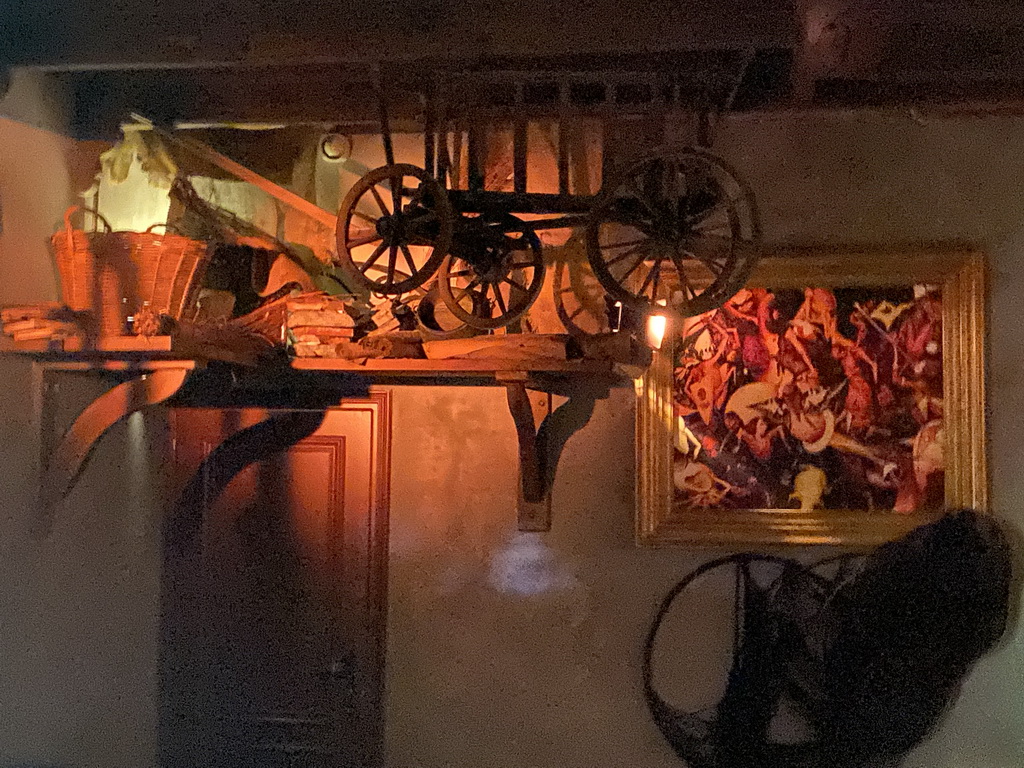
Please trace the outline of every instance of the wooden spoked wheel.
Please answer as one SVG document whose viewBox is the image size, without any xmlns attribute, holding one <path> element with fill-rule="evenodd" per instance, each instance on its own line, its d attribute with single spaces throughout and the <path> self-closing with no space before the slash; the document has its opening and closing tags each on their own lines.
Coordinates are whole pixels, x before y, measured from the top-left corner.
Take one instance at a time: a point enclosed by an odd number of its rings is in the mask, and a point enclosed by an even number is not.
<svg viewBox="0 0 1024 768">
<path fill-rule="evenodd" d="M 584 259 L 570 260 L 563 258 L 555 260 L 552 269 L 552 291 L 555 312 L 566 331 L 575 338 L 579 338 L 603 333 L 609 330 L 606 296 L 605 292 L 595 277 L 589 263 Z"/>
<path fill-rule="evenodd" d="M 510 214 L 491 218 L 484 216 L 462 218 L 455 234 L 451 253 L 444 258 L 439 270 L 437 283 L 440 296 L 455 317 L 473 327 L 484 329 L 494 329 L 506 326 L 522 316 L 536 300 L 542 288 L 545 270 L 540 240 L 529 225 Z"/>
<path fill-rule="evenodd" d="M 436 271 L 452 242 L 453 214 L 446 192 L 440 183 L 421 168 L 407 164 L 394 164 L 370 171 L 351 188 L 340 206 L 336 233 L 338 266 L 358 285 L 378 294 L 397 295 L 412 290 L 426 282 Z"/>
<path fill-rule="evenodd" d="M 428 280 L 425 284 L 417 287 L 403 294 L 400 300 L 414 311 L 417 327 L 425 340 L 440 340 L 469 337 L 479 332 L 453 316 L 439 296 L 436 281 Z M 374 319 L 378 326 L 378 330 L 387 331 L 398 330 L 398 320 L 386 308 L 393 306 L 394 298 L 378 294 L 371 301 Z M 372 278 L 385 274 L 383 266 L 373 266 L 366 273 Z M 396 279 L 404 280 L 409 277 L 408 273 L 397 271 Z"/>
<path fill-rule="evenodd" d="M 661 152 L 635 163 L 599 194 L 588 220 L 586 233 L 587 255 L 598 281 L 612 297 L 640 311 L 662 302 L 683 316 L 697 315 L 718 307 L 743 287 L 760 251 L 760 224 L 753 196 L 730 167 L 713 155 L 699 148 Z"/>
<path fill-rule="evenodd" d="M 417 326 L 424 341 L 444 340 L 470 337 L 481 332 L 454 316 L 449 308 L 440 297 L 436 280 L 416 291 L 423 296 L 417 296 L 415 307 Z M 483 314 L 483 308 L 479 307 L 477 314 Z"/>
</svg>

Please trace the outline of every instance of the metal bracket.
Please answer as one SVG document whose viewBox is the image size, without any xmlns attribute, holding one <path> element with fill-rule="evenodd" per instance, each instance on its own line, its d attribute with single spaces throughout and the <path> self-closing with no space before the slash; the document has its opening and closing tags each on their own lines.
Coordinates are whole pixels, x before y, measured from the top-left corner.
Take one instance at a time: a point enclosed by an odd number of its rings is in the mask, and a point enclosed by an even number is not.
<svg viewBox="0 0 1024 768">
<path fill-rule="evenodd" d="M 197 365 L 196 361 L 153 361 L 139 364 L 122 361 L 106 361 L 98 363 L 34 363 L 35 416 L 40 442 L 40 471 L 39 485 L 40 513 L 37 533 L 43 538 L 51 531 L 55 510 L 74 487 L 99 439 L 118 422 L 143 408 L 163 402 L 178 392 Z M 53 372 L 81 372 L 125 375 L 130 377 L 115 385 L 84 408 L 59 440 L 54 440 L 53 386 L 48 379 Z"/>
</svg>

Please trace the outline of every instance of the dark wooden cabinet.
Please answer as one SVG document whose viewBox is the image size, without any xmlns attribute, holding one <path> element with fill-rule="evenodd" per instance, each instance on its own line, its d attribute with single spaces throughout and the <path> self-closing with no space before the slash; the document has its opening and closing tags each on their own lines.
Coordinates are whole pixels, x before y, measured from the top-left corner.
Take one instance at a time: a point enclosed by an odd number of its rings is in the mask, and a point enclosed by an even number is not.
<svg viewBox="0 0 1024 768">
<path fill-rule="evenodd" d="M 389 408 L 385 394 L 322 410 L 175 408 L 170 413 L 175 485 L 180 495 L 166 522 L 161 659 L 161 764 L 167 768 L 367 768 L 381 764 L 386 584 Z"/>
</svg>

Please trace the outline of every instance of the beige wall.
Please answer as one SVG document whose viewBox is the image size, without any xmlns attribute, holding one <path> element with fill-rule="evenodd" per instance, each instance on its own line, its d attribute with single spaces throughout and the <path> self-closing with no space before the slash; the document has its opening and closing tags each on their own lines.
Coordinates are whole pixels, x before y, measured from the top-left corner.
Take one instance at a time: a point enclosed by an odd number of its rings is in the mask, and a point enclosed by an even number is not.
<svg viewBox="0 0 1024 768">
<path fill-rule="evenodd" d="M 407 390 L 397 393 L 393 483 L 389 735 L 394 767 L 515 766 L 679 766 L 651 725 L 638 691 L 638 660 L 644 632 L 660 596 L 710 552 L 636 550 L 632 544 L 632 401 L 627 390 L 599 403 L 591 422 L 569 441 L 554 489 L 554 530 L 535 538 L 514 533 L 513 471 L 515 447 L 502 393 L 497 390 Z M 1024 120 L 973 118 L 942 120 L 903 112 L 746 118 L 721 129 L 716 146 L 748 178 L 761 205 L 769 243 L 897 246 L 932 241 L 968 242 L 983 247 L 992 257 L 991 454 L 994 505 L 999 516 L 1024 527 L 1022 464 L 1024 321 L 1018 298 L 1024 294 Z M 1017 625 L 999 651 L 979 664 L 942 729 L 905 762 L 914 768 L 1010 768 L 1024 763 L 1024 639 Z M 721 683 L 702 665 L 678 664 L 665 688 L 682 704 L 705 704 Z M 551 585 L 531 596 L 514 593 L 503 576 L 517 553 L 521 581 Z M 710 607 L 729 593 L 701 595 Z M 443 485 L 424 492 L 424 482 L 443 477 Z"/>
<path fill-rule="evenodd" d="M 56 298 L 58 289 L 47 247 L 47 238 L 71 201 L 71 142 L 44 128 L 60 120 L 50 94 L 39 78 L 17 72 L 7 95 L 0 103 L 0 152 L 0 207 L 3 230 L 0 234 L 0 304 L 20 303 Z"/>
<path fill-rule="evenodd" d="M 514 432 L 500 388 L 396 388 L 395 393 L 389 665 L 389 746 L 393 768 L 678 766 L 645 713 L 637 685 L 639 646 L 659 596 L 709 552 L 635 549 L 632 542 L 632 399 L 627 388 L 598 403 L 590 423 L 568 441 L 554 488 L 554 529 L 550 534 L 517 535 L 514 524 Z M 159 418 L 124 424 L 108 436 L 47 541 L 30 538 L 35 462 L 27 365 L 6 359 L 0 365 L 4 389 L 0 436 L 0 764 L 34 761 L 98 768 L 149 766 L 154 747 L 158 516 L 146 490 L 155 474 L 132 446 L 136 440 L 160 445 Z M 890 113 L 772 117 L 735 122 L 721 131 L 716 147 L 746 175 L 761 201 L 768 239 L 777 243 L 885 244 L 964 239 L 983 246 L 993 259 L 991 373 L 993 499 L 998 515 L 1024 526 L 1022 377 L 1024 317 L 1017 305 L 1024 292 L 1024 119 L 948 119 Z M 977 667 L 943 729 L 906 762 L 913 768 L 1010 768 L 1024 763 L 1024 641 L 1017 626 L 1003 647 Z M 37 275 L 14 293 L 0 285 L 3 302 L 48 298 L 52 290 L 41 250 L 32 256 L 0 250 L 0 275 Z M 672 661 L 674 698 L 691 706 L 709 702 L 717 687 L 704 662 L 683 651 Z M 61 393 L 67 408 L 86 402 L 85 385 L 65 384 Z M 706 590 L 698 599 L 714 607 L 724 591 Z M 41 221 L 29 240 L 50 234 Z"/>
</svg>

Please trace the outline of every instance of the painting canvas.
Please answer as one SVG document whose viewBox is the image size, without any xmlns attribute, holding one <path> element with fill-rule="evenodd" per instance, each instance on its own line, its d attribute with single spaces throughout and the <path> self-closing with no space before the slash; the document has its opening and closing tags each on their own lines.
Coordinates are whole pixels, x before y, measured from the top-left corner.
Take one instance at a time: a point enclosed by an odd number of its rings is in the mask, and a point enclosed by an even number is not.
<svg viewBox="0 0 1024 768">
<path fill-rule="evenodd" d="M 912 511 L 940 507 L 944 501 L 941 288 L 932 284 L 903 289 L 744 289 L 719 309 L 684 322 L 673 360 L 673 402 L 677 423 L 673 462 L 674 501 L 688 507 L 842 509 Z"/>
<path fill-rule="evenodd" d="M 698 541 L 878 542 L 935 516 L 950 505 L 977 506 L 984 493 L 983 353 L 982 262 L 963 256 L 905 258 L 885 263 L 862 256 L 772 259 L 751 284 L 716 310 L 678 322 L 671 345 L 659 354 L 640 391 L 643 429 L 638 435 L 641 539 Z"/>
</svg>

